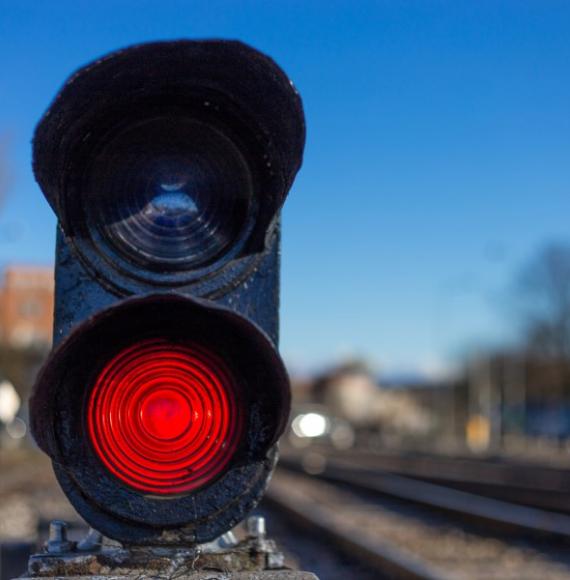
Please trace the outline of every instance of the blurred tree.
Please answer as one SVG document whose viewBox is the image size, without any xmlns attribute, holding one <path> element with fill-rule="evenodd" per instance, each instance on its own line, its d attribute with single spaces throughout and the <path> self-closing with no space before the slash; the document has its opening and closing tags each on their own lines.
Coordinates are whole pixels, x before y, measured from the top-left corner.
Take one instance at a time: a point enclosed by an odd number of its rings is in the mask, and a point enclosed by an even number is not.
<svg viewBox="0 0 570 580">
<path fill-rule="evenodd" d="M 521 316 L 525 346 L 531 359 L 547 362 L 554 377 L 556 395 L 570 396 L 570 244 L 560 243 L 551 243 L 540 250 L 535 256 L 521 271 L 518 277 L 516 287 L 517 296 L 522 307 Z"/>
</svg>

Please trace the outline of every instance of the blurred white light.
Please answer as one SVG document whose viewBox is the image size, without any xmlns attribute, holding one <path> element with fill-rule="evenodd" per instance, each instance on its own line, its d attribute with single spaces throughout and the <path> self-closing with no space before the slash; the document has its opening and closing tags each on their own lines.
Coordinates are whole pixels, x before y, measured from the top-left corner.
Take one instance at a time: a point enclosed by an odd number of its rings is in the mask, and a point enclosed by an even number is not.
<svg viewBox="0 0 570 580">
<path fill-rule="evenodd" d="M 319 437 L 326 433 L 328 424 L 326 417 L 317 413 L 309 413 L 296 416 L 292 423 L 292 428 L 295 434 L 299 437 L 309 437 L 307 438 Z"/>
<path fill-rule="evenodd" d="M 26 435 L 27 429 L 26 423 L 20 418 L 16 418 L 6 426 L 6 430 L 9 436 L 15 439 L 22 439 Z"/>
<path fill-rule="evenodd" d="M 8 381 L 5 380 L 0 383 L 0 422 L 7 424 L 11 423 L 16 416 L 21 404 L 21 400 L 13 385 Z"/>
</svg>

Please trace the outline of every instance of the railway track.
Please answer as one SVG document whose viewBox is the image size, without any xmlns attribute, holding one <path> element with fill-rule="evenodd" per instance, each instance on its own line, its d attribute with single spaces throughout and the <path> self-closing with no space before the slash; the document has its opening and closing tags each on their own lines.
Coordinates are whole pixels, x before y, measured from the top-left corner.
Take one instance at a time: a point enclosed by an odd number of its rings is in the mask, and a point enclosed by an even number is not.
<svg viewBox="0 0 570 580">
<path fill-rule="evenodd" d="M 291 558 L 291 565 L 317 573 L 321 580 L 376 580 L 386 578 L 436 578 L 521 580 L 570 579 L 569 543 L 548 533 L 538 533 L 536 541 L 523 538 L 515 540 L 511 536 L 512 529 L 505 530 L 507 537 L 498 539 L 491 534 L 474 531 L 461 519 L 460 525 L 453 513 L 415 505 L 411 506 L 409 501 L 344 483 L 307 477 L 298 465 L 295 470 L 280 468 L 274 477 L 262 510 L 266 510 L 269 533 Z M 64 500 L 44 460 L 25 457 L 4 473 L 0 487 L 0 531 L 5 530 L 7 539 L 16 531 L 18 537 L 37 528 L 34 513 L 46 521 L 57 516 L 73 521 L 71 514 L 66 515 Z M 20 527 L 25 523 L 17 509 L 30 509 L 28 527 Z"/>
<path fill-rule="evenodd" d="M 510 502 L 560 513 L 570 514 L 570 470 L 558 467 L 494 459 L 485 459 L 461 456 L 455 457 L 417 453 L 376 453 L 352 449 L 350 453 L 334 453 L 333 458 L 355 468 L 366 469 L 373 473 L 381 471 L 422 480 L 472 493 Z M 321 450 L 329 455 L 331 450 Z"/>
<path fill-rule="evenodd" d="M 289 461 L 282 466 L 269 490 L 269 501 L 296 525 L 313 531 L 356 560 L 365 562 L 376 570 L 379 578 L 413 578 L 518 579 L 570 578 L 570 553 L 568 549 L 570 534 L 570 517 L 551 514 L 541 522 L 527 516 L 521 521 L 505 512 L 505 506 L 486 498 L 476 499 L 492 502 L 497 514 L 481 510 L 481 502 L 475 507 L 473 496 L 465 494 L 454 497 L 455 505 L 442 506 L 442 491 L 463 494 L 454 490 L 442 490 L 424 482 L 410 482 L 421 487 L 412 488 L 409 480 L 394 478 L 379 491 L 363 478 L 357 481 L 326 469 L 319 478 L 309 477 Z M 470 515 L 460 514 L 460 503 L 466 508 L 465 499 L 471 504 Z M 426 489 L 437 494 L 438 502 L 429 504 Z M 412 494 L 416 495 L 413 507 L 409 500 Z"/>
<path fill-rule="evenodd" d="M 378 575 L 374 578 L 393 578 L 409 580 L 442 580 L 446 577 L 418 559 L 385 542 L 378 542 L 373 536 L 370 529 L 364 531 L 359 524 L 350 525 L 349 521 L 337 518 L 334 508 L 331 504 L 316 504 L 310 494 L 303 493 L 306 482 L 300 483 L 299 476 L 284 475 L 281 473 L 276 475 L 265 498 L 265 503 L 292 522 L 295 526 L 320 538 L 324 542 L 341 551 L 357 565 L 363 565 Z M 322 576 L 319 580 L 328 580 Z"/>
<path fill-rule="evenodd" d="M 337 459 L 329 459 L 324 467 L 320 476 L 330 481 L 355 487 L 365 491 L 389 496 L 431 508 L 449 512 L 462 519 L 481 523 L 491 530 L 516 534 L 523 536 L 533 535 L 570 541 L 570 516 L 565 513 L 561 514 L 499 500 L 411 478 L 384 472 L 372 472 L 368 469 L 356 467 L 350 463 Z M 292 470 L 303 471 L 302 462 L 284 459 L 282 465 Z"/>
</svg>

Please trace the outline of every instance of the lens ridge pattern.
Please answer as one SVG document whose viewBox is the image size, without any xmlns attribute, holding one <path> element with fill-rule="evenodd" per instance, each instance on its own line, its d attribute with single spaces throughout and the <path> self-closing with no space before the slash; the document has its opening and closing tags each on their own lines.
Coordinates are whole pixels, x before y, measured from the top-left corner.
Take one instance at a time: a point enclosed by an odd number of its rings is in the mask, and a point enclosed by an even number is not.
<svg viewBox="0 0 570 580">
<path fill-rule="evenodd" d="M 141 266 L 156 272 L 169 273 L 205 267 L 238 249 L 248 231 L 255 208 L 253 196 L 253 178 L 246 160 L 234 142 L 215 128 L 193 120 L 159 118 L 137 124 L 121 133 L 96 156 L 86 182 L 87 204 L 92 210 L 86 215 L 91 237 L 111 250 L 109 258 Z"/>
<path fill-rule="evenodd" d="M 179 343 L 158 337 L 125 348 L 110 360 L 99 374 L 89 395 L 87 410 L 87 425 L 90 440 L 98 457 L 112 474 L 129 486 L 139 491 L 163 495 L 172 495 L 190 492 L 206 484 L 222 474 L 233 456 L 241 438 L 243 413 L 237 383 L 223 360 L 209 350 L 193 343 Z"/>
</svg>

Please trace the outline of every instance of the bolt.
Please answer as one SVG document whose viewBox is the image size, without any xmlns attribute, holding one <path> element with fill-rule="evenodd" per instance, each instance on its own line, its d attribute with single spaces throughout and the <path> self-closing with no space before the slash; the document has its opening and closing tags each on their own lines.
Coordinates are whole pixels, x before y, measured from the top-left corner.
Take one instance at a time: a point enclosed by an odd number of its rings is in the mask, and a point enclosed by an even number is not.
<svg viewBox="0 0 570 580">
<path fill-rule="evenodd" d="M 247 532 L 249 537 L 252 538 L 263 539 L 266 534 L 266 524 L 264 516 L 253 515 L 247 519 Z"/>
<path fill-rule="evenodd" d="M 54 520 L 50 522 L 47 546 L 47 551 L 54 554 L 61 553 L 68 551 L 72 548 L 72 543 L 67 540 L 67 523 L 59 520 Z"/>
<path fill-rule="evenodd" d="M 87 535 L 77 544 L 77 549 L 80 551 L 92 551 L 100 549 L 103 541 L 101 533 L 93 528 L 89 528 Z"/>
<path fill-rule="evenodd" d="M 54 520 L 50 522 L 49 531 L 49 536 L 48 540 L 51 542 L 58 542 L 65 541 L 67 537 L 67 523 L 63 521 L 58 520 Z"/>
<path fill-rule="evenodd" d="M 235 546 L 238 544 L 238 540 L 232 531 L 228 531 L 221 536 L 219 540 L 219 544 L 221 548 L 230 548 Z"/>
</svg>

